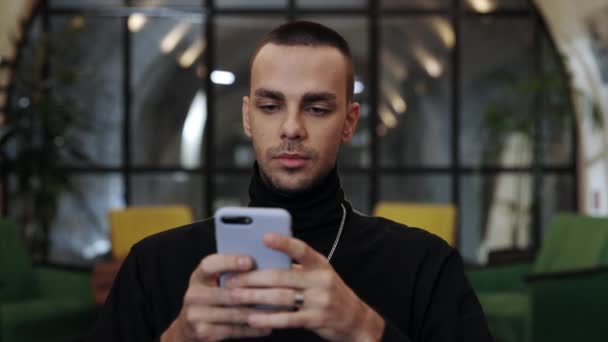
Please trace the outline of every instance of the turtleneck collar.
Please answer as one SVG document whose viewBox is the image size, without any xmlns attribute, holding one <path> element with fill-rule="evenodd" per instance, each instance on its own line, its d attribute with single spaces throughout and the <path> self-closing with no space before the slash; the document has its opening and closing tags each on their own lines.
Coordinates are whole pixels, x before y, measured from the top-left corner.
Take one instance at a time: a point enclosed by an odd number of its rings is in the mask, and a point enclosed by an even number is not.
<svg viewBox="0 0 608 342">
<path fill-rule="evenodd" d="M 324 180 L 313 187 L 297 194 L 283 194 L 263 180 L 257 163 L 254 164 L 254 173 L 250 184 L 249 191 L 250 201 L 249 206 L 254 207 L 278 207 L 283 208 L 290 212 L 292 219 L 292 230 L 296 233 L 327 228 L 335 229 L 336 225 L 340 222 L 342 215 L 342 211 L 340 205 L 344 200 L 344 193 L 341 187 L 340 181 L 336 167 L 334 167 Z"/>
</svg>

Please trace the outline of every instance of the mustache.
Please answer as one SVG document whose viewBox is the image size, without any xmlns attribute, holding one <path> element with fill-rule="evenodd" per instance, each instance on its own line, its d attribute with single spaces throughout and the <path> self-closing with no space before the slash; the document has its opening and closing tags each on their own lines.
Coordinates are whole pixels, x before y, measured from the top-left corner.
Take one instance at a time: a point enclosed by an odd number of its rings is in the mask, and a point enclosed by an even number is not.
<svg viewBox="0 0 608 342">
<path fill-rule="evenodd" d="M 267 149 L 266 153 L 267 157 L 272 158 L 284 153 L 288 153 L 297 154 L 301 155 L 306 158 L 314 159 L 317 157 L 317 153 L 314 149 L 308 148 L 304 146 L 299 142 L 295 141 L 284 141 L 278 146 Z"/>
</svg>

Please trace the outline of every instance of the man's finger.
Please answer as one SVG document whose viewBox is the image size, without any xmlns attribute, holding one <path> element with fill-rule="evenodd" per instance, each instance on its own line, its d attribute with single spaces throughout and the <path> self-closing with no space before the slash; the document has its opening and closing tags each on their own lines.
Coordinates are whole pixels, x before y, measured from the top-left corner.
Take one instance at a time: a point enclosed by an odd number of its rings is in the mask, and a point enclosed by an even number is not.
<svg viewBox="0 0 608 342">
<path fill-rule="evenodd" d="M 232 276 L 226 283 L 227 288 L 232 288 L 259 287 L 261 288 L 268 287 L 282 287 L 287 288 L 302 289 L 310 287 L 321 286 L 315 278 L 315 273 L 305 272 L 300 270 L 290 269 L 265 269 L 263 270 L 257 270 Z"/>
<path fill-rule="evenodd" d="M 253 267 L 253 262 L 251 258 L 244 255 L 222 254 L 213 254 L 204 258 L 200 263 L 196 270 L 194 271 L 191 279 L 197 280 L 209 285 L 216 285 L 219 275 L 226 272 L 241 272 L 251 270 Z"/>
<path fill-rule="evenodd" d="M 311 310 L 301 310 L 303 311 L 291 312 L 265 313 L 259 313 L 251 315 L 248 321 L 250 327 L 257 328 L 269 328 L 274 329 L 297 328 L 315 329 L 320 327 L 323 323 L 322 319 L 318 313 L 318 312 Z"/>
<path fill-rule="evenodd" d="M 194 326 L 195 334 L 197 339 L 208 341 L 220 341 L 229 338 L 235 338 L 256 337 L 267 336 L 273 331 L 267 328 L 255 328 L 244 325 L 225 325 L 201 323 Z"/>
<path fill-rule="evenodd" d="M 279 307 L 286 309 L 292 307 L 294 304 L 294 300 L 296 291 L 291 289 L 281 288 L 272 288 L 268 289 L 254 288 L 239 288 L 234 290 L 231 294 L 235 302 L 239 303 L 239 305 L 267 305 Z"/>
<path fill-rule="evenodd" d="M 192 284 L 188 289 L 184 297 L 184 305 L 193 306 L 213 306 L 232 305 L 236 305 L 234 299 L 229 290 L 218 287 L 211 287 L 203 285 Z"/>
<path fill-rule="evenodd" d="M 321 255 L 301 240 L 274 233 L 269 233 L 264 236 L 264 241 L 267 247 L 280 251 L 288 255 L 304 267 L 316 267 L 327 264 L 327 260 L 325 256 Z"/>
<path fill-rule="evenodd" d="M 241 307 L 192 307 L 187 309 L 184 314 L 189 322 L 194 322 L 201 321 L 209 323 L 221 324 L 246 325 L 248 321 L 248 317 L 258 311 L 257 309 Z"/>
<path fill-rule="evenodd" d="M 227 333 L 224 333 L 225 338 L 232 338 L 230 339 L 249 337 L 260 337 L 269 335 L 272 333 L 272 329 L 268 328 L 255 328 L 247 326 L 238 326 L 234 327 L 227 328 Z"/>
</svg>

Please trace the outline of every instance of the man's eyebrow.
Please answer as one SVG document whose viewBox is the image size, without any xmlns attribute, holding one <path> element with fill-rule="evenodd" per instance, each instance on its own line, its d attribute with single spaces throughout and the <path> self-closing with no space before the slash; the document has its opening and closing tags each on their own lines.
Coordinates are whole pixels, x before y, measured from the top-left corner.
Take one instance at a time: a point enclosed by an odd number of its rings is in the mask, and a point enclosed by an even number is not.
<svg viewBox="0 0 608 342">
<path fill-rule="evenodd" d="M 317 102 L 322 101 L 335 101 L 337 97 L 334 93 L 328 92 L 308 92 L 310 93 L 305 93 L 302 97 L 302 102 L 307 103 Z"/>
<path fill-rule="evenodd" d="M 280 101 L 282 101 L 285 99 L 284 95 L 280 92 L 279 91 L 275 91 L 263 88 L 258 88 L 260 89 L 256 89 L 254 93 L 255 97 L 261 97 L 268 98 Z"/>
</svg>

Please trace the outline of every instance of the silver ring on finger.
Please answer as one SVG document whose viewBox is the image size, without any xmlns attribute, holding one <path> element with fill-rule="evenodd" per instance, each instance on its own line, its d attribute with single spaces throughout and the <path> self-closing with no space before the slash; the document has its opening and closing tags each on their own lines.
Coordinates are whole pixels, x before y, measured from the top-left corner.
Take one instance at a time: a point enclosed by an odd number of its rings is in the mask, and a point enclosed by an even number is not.
<svg viewBox="0 0 608 342">
<path fill-rule="evenodd" d="M 297 310 L 304 306 L 305 302 L 304 293 L 300 291 L 297 291 L 294 293 L 294 297 L 293 304 L 296 310 Z"/>
</svg>

